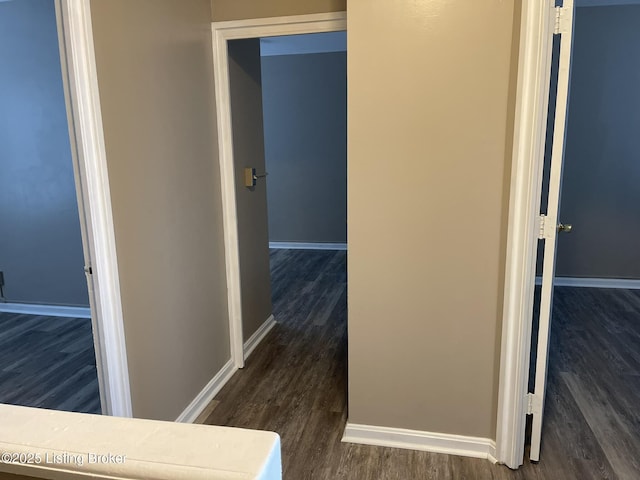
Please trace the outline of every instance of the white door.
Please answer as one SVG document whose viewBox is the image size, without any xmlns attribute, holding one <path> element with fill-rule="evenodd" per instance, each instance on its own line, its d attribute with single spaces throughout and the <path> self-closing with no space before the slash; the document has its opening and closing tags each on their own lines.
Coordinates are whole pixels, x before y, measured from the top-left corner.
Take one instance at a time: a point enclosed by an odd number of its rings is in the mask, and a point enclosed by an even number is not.
<svg viewBox="0 0 640 480">
<path fill-rule="evenodd" d="M 539 460 L 546 388 L 547 371 L 553 292 L 553 283 L 555 272 L 556 239 L 559 231 L 568 231 L 570 227 L 562 225 L 558 218 L 563 165 L 571 62 L 574 14 L 574 0 L 564 0 L 563 7 L 556 7 L 556 27 L 555 34 L 561 35 L 558 70 L 557 91 L 549 183 L 548 188 L 548 202 L 546 216 L 540 216 L 541 224 L 541 237 L 544 241 L 544 251 L 537 351 L 535 370 L 535 385 L 533 395 L 529 395 L 532 415 L 532 428 L 530 458 L 533 462 Z"/>
</svg>

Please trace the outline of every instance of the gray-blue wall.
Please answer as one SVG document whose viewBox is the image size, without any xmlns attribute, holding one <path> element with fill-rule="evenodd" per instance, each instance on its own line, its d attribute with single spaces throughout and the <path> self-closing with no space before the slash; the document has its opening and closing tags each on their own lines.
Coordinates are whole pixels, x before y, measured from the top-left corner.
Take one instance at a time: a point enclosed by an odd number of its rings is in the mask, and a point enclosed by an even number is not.
<svg viewBox="0 0 640 480">
<path fill-rule="evenodd" d="M 262 78 L 266 167 L 268 173 L 267 186 L 270 241 L 336 243 L 346 242 L 346 52 L 270 56 L 262 57 Z"/>
<path fill-rule="evenodd" d="M 87 285 L 83 271 L 83 254 L 59 56 L 54 0 L 15 0 L 10 2 L 0 2 L 0 269 L 5 275 L 5 297 L 11 302 L 69 305 L 88 305 Z"/>
<path fill-rule="evenodd" d="M 576 9 L 573 58 L 560 214 L 560 221 L 573 224 L 573 233 L 558 235 L 556 277 L 640 279 L 640 155 L 640 5 L 582 7 Z M 538 269 L 540 273 L 541 259 L 539 254 Z"/>
</svg>

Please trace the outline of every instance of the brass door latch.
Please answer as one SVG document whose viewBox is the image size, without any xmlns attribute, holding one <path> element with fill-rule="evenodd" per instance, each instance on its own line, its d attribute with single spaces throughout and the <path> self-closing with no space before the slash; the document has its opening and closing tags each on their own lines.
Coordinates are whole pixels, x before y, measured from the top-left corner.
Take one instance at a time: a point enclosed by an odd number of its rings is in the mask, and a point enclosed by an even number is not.
<svg viewBox="0 0 640 480">
<path fill-rule="evenodd" d="M 256 186 L 257 180 L 260 178 L 265 178 L 268 174 L 267 172 L 260 174 L 256 174 L 256 169 L 251 167 L 247 167 L 244 171 L 245 175 L 244 176 L 244 183 L 245 187 L 252 187 Z"/>
</svg>

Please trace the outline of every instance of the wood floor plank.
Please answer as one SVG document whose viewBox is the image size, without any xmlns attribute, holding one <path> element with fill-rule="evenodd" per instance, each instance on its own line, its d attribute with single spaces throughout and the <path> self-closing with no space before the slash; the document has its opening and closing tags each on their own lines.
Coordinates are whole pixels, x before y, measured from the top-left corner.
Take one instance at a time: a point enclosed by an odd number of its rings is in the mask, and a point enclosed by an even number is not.
<svg viewBox="0 0 640 480">
<path fill-rule="evenodd" d="M 90 319 L 69 318 L 0 313 L 0 402 L 18 405 L 99 414 L 101 410 L 91 323 Z"/>
<path fill-rule="evenodd" d="M 547 392 L 541 458 L 540 463 L 536 465 L 525 464 L 523 472 L 537 471 L 541 478 L 572 478 L 588 480 L 616 479 L 617 477 L 598 441 L 579 408 L 569 389 L 561 377 L 557 376 L 549 384 Z"/>
<path fill-rule="evenodd" d="M 337 303 L 341 298 L 345 290 L 345 284 L 336 284 L 338 285 L 328 287 L 320 297 L 317 302 L 317 307 L 312 310 L 306 320 L 307 322 L 312 321 L 315 326 L 321 326 L 326 325 L 328 319 L 336 307 Z"/>
<path fill-rule="evenodd" d="M 631 432 L 613 408 L 609 408 L 608 398 L 610 394 L 603 392 L 596 383 L 586 385 L 575 375 L 568 373 L 562 373 L 561 376 L 567 385 L 580 410 L 604 453 L 611 463 L 613 469 L 620 480 L 636 480 L 640 472 L 640 459 L 637 455 L 640 450 L 640 439 Z"/>
</svg>

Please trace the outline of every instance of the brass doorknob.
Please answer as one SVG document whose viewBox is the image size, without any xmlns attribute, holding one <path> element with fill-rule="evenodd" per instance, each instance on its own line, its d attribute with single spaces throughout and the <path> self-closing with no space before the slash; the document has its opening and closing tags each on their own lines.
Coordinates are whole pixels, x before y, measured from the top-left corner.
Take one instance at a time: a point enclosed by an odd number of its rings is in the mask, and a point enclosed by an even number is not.
<svg viewBox="0 0 640 480">
<path fill-rule="evenodd" d="M 567 224 L 559 223 L 557 228 L 558 230 L 558 232 L 570 233 L 572 230 L 572 226 L 571 224 Z"/>
</svg>

